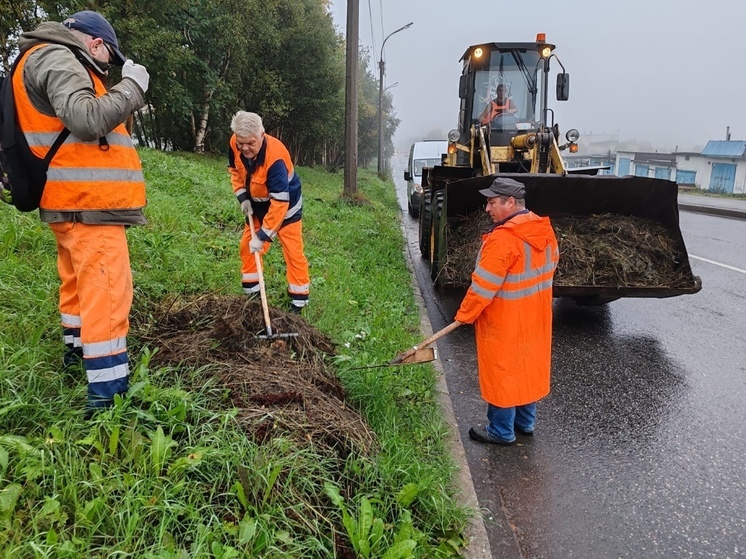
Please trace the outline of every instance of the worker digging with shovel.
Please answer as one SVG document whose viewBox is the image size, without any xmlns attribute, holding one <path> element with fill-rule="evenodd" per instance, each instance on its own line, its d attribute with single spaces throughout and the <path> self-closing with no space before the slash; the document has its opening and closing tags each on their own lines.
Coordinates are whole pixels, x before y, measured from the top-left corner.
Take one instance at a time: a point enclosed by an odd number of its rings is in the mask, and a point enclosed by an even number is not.
<svg viewBox="0 0 746 559">
<path fill-rule="evenodd" d="M 280 241 L 286 266 L 290 312 L 299 313 L 308 305 L 310 283 L 307 259 L 304 254 L 302 231 L 302 199 L 300 178 L 294 173 L 294 167 L 287 148 L 279 139 L 265 133 L 261 117 L 255 113 L 239 111 L 233 116 L 231 123 L 232 136 L 229 141 L 228 166 L 232 187 L 245 218 L 246 222 L 240 244 L 242 287 L 245 293 L 251 296 L 261 295 L 268 337 L 274 337 L 269 321 L 262 271 L 262 258 L 276 238 Z"/>
</svg>

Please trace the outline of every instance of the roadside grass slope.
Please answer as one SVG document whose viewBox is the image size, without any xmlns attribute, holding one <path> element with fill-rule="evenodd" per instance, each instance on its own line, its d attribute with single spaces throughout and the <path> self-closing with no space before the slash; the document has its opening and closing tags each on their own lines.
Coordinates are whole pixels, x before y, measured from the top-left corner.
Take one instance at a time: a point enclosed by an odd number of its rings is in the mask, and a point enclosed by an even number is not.
<svg viewBox="0 0 746 559">
<path fill-rule="evenodd" d="M 362 416 L 375 434 L 376 444 L 346 452 L 316 444 L 298 444 L 293 432 L 279 432 L 261 441 L 249 437 L 236 406 L 225 405 L 227 391 L 211 367 L 158 366 L 158 351 L 133 328 L 129 341 L 132 372 L 130 395 L 89 423 L 81 419 L 85 399 L 85 374 L 61 374 L 62 339 L 58 324 L 56 258 L 53 235 L 35 214 L 21 214 L 9 207 L 0 208 L 0 434 L 0 557 L 131 557 L 135 558 L 230 557 L 453 557 L 463 550 L 462 532 L 468 514 L 454 502 L 452 482 L 455 467 L 444 446 L 446 430 L 436 402 L 434 370 L 428 365 L 352 370 L 356 366 L 383 363 L 420 339 L 418 314 L 404 257 L 396 198 L 391 184 L 362 169 L 358 186 L 365 204 L 342 200 L 342 175 L 303 167 L 304 232 L 312 279 L 311 302 L 302 319 L 333 341 L 337 350 L 323 357 L 324 366 L 337 373 L 346 392 L 345 404 Z M 222 158 L 142 150 L 148 188 L 147 226 L 128 230 L 135 287 L 134 314 L 147 323 L 175 302 L 210 296 L 241 299 L 238 247 L 242 222 Z M 283 310 L 287 304 L 281 250 L 275 246 L 265 259 L 270 305 Z M 274 412 L 257 405 L 253 412 L 266 415 Z M 304 356 L 291 352 L 289 357 L 300 363 Z"/>
</svg>

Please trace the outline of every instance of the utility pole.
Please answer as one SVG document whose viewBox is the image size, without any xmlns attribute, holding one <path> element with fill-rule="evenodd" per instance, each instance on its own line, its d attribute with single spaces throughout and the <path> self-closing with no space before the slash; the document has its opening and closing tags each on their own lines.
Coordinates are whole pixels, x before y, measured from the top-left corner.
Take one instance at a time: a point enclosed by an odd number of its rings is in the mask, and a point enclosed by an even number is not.
<svg viewBox="0 0 746 559">
<path fill-rule="evenodd" d="M 379 62 L 379 85 L 378 120 L 378 175 L 380 179 L 385 179 L 385 172 L 383 143 L 383 98 L 384 90 L 383 83 L 384 79 L 385 63 L 383 59 L 383 52 L 386 41 L 393 35 L 412 26 L 414 22 L 411 22 L 406 25 L 392 32 L 385 38 L 381 47 L 381 52 Z"/>
<path fill-rule="evenodd" d="M 358 70 L 359 14 L 359 0 L 347 0 L 346 45 L 345 116 L 345 154 L 344 177 L 344 195 L 350 197 L 357 193 L 357 163 L 358 141 L 358 96 L 357 92 Z"/>
</svg>

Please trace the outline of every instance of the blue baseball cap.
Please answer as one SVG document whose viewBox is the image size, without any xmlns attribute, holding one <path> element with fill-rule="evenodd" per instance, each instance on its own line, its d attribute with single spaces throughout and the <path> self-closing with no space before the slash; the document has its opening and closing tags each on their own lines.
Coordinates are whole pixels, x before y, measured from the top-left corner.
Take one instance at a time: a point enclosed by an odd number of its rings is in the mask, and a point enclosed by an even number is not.
<svg viewBox="0 0 746 559">
<path fill-rule="evenodd" d="M 99 13 L 89 10 L 76 12 L 61 23 L 71 29 L 75 29 L 80 31 L 95 38 L 101 38 L 110 48 L 113 58 L 112 63 L 118 66 L 122 66 L 126 59 L 119 49 L 118 39 L 114 30 L 110 23 Z"/>
</svg>

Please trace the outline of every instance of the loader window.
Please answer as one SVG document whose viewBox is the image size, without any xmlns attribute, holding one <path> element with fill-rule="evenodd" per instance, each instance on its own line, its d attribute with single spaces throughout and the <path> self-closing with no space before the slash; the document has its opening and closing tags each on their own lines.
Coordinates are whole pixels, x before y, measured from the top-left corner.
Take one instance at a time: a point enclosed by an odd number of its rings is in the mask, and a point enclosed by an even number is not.
<svg viewBox="0 0 746 559">
<path fill-rule="evenodd" d="M 422 176 L 422 169 L 425 167 L 431 167 L 442 164 L 440 158 L 434 158 L 430 159 L 422 159 L 414 160 L 414 176 Z"/>
<path fill-rule="evenodd" d="M 533 128 L 536 122 L 535 109 L 538 89 L 536 65 L 539 54 L 533 51 L 522 52 L 514 51 L 504 52 L 492 51 L 490 59 L 489 70 L 475 72 L 475 95 L 472 111 L 472 122 L 490 123 L 492 129 L 507 132 L 529 127 Z"/>
</svg>

